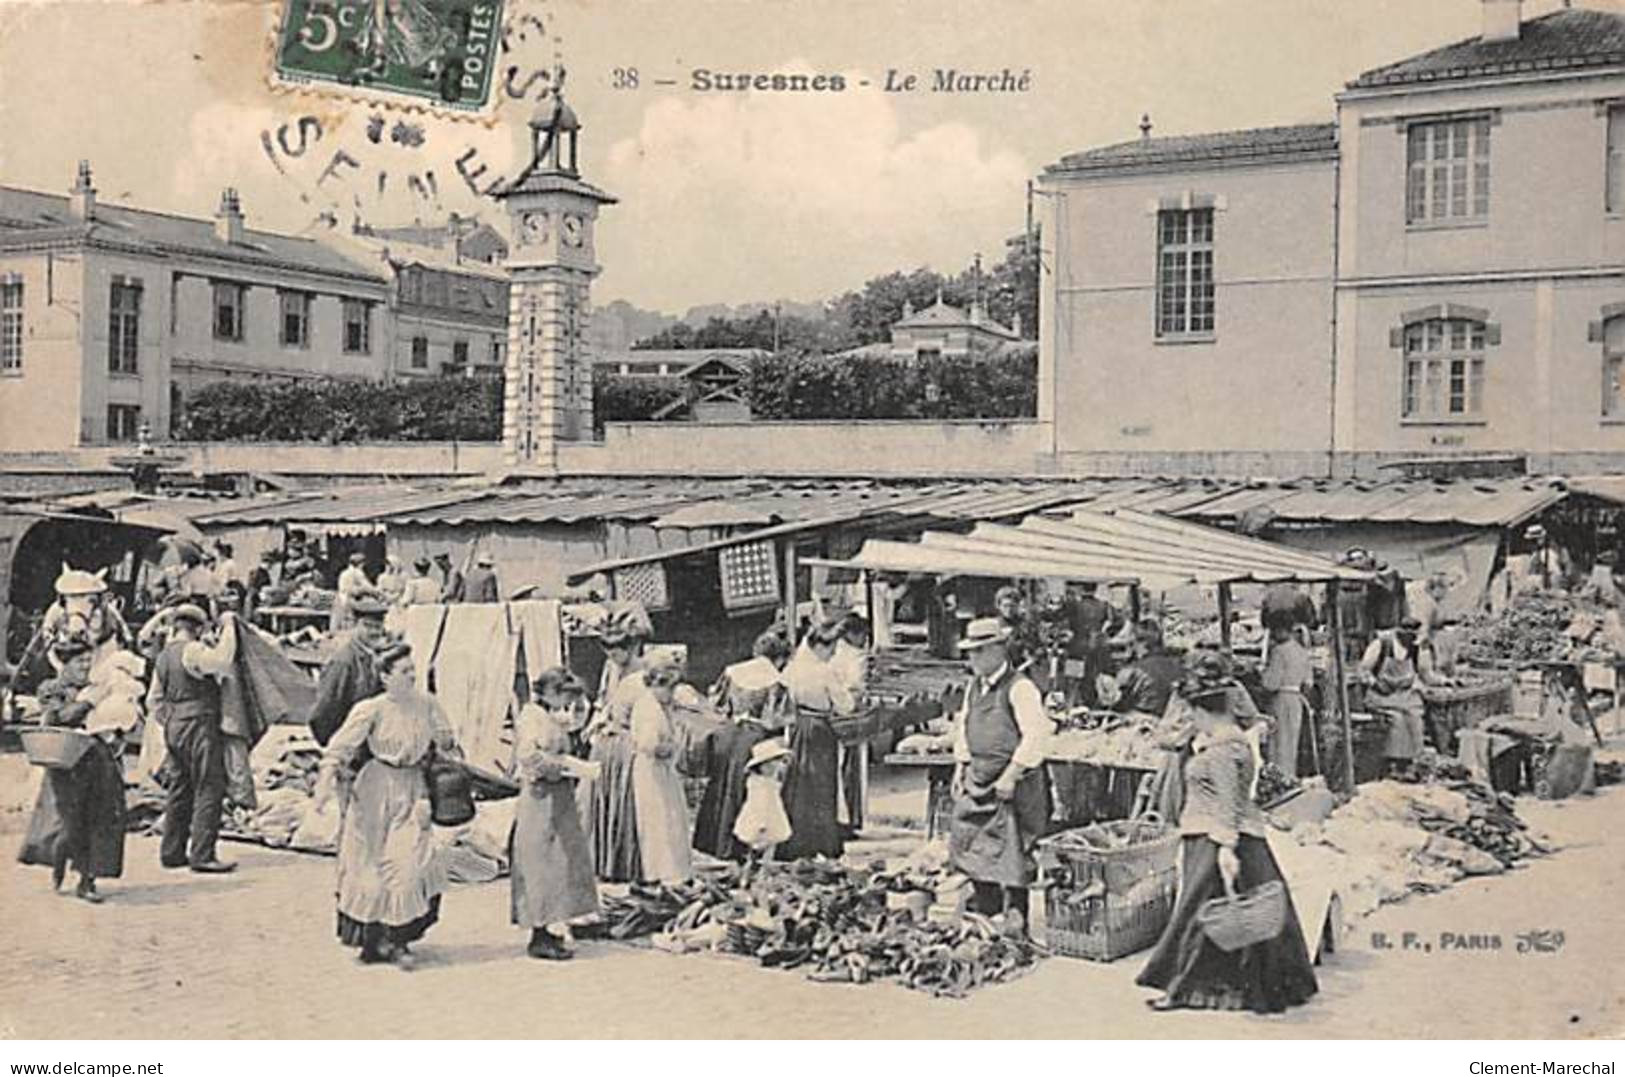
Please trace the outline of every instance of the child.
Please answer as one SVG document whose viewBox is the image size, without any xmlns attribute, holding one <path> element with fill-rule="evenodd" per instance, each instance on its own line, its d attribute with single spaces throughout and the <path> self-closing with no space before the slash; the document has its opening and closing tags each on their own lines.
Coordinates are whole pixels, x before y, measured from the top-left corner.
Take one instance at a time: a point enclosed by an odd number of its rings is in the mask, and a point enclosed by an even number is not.
<svg viewBox="0 0 1625 1077">
<path fill-rule="evenodd" d="M 791 837 L 791 826 L 782 798 L 782 784 L 791 752 L 780 740 L 761 741 L 753 749 L 746 769 L 744 802 L 734 826 L 734 836 L 751 851 L 742 883 L 748 885 L 760 861 L 771 858 L 774 848 Z"/>
<path fill-rule="evenodd" d="M 585 691 L 581 682 L 566 671 L 556 668 L 544 672 L 533 684 L 534 702 L 523 707 L 516 726 L 515 762 L 522 784 L 510 844 L 512 921 L 532 929 L 527 954 L 542 960 L 567 960 L 573 955 L 564 942 L 569 938 L 569 921 L 598 913 L 598 899 L 592 858 L 577 806 L 575 783 L 586 765 L 570 755 L 570 737 L 575 705 Z"/>
</svg>

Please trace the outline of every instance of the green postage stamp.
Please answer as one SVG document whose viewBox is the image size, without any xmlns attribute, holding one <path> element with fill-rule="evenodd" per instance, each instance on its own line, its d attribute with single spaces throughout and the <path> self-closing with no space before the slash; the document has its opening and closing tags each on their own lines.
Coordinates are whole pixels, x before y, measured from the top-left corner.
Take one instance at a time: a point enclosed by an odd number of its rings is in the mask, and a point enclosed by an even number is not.
<svg viewBox="0 0 1625 1077">
<path fill-rule="evenodd" d="M 490 103 L 501 38 L 503 0 L 286 0 L 275 44 L 274 77 L 285 83 L 360 88 L 382 97 L 400 96 L 459 111 L 479 111 Z"/>
</svg>

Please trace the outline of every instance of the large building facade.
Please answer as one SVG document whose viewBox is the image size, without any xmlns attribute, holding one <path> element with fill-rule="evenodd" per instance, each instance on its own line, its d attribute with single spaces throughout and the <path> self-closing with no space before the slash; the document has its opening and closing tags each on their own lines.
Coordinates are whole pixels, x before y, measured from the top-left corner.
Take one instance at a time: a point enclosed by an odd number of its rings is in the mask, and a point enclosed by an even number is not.
<svg viewBox="0 0 1625 1077">
<path fill-rule="evenodd" d="M 188 396 L 209 383 L 225 380 L 346 379 L 377 380 L 447 374 L 500 374 L 505 357 L 509 295 L 505 275 L 485 258 L 466 259 L 408 244 L 292 236 L 247 228 L 239 195 L 227 189 L 212 221 L 98 203 L 89 166 L 84 164 L 66 196 L 0 186 L 0 452 L 56 451 L 136 441 L 144 430 L 160 441 L 176 430 Z"/>
<path fill-rule="evenodd" d="M 1299 474 L 1365 472 L 1402 458 L 1516 454 L 1537 471 L 1593 471 L 1625 464 L 1625 17 L 1574 8 L 1524 21 L 1519 0 L 1484 0 L 1482 34 L 1361 75 L 1338 96 L 1336 124 L 1140 140 L 1072 155 L 1046 171 L 1056 264 L 1043 293 L 1041 417 L 1053 420 L 1055 451 L 1063 468 Z"/>
</svg>

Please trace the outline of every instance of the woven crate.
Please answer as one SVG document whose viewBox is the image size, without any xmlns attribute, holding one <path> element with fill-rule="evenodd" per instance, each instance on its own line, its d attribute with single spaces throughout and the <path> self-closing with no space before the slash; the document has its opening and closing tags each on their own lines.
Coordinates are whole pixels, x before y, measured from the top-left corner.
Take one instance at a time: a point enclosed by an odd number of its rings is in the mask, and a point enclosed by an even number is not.
<svg viewBox="0 0 1625 1077">
<path fill-rule="evenodd" d="M 1453 756 L 1457 748 L 1456 734 L 1462 729 L 1472 727 L 1491 717 L 1511 713 L 1514 708 L 1514 681 L 1503 678 L 1476 685 L 1457 687 L 1422 687 L 1421 692 L 1425 702 L 1426 724 L 1437 750 Z"/>
<path fill-rule="evenodd" d="M 1106 962 L 1141 951 L 1155 943 L 1171 917 L 1178 886 L 1177 856 L 1179 843 L 1178 833 L 1165 831 L 1150 840 L 1114 849 L 1089 849 L 1066 843 L 1064 833 L 1040 842 L 1040 857 L 1052 882 L 1045 891 L 1045 944 L 1056 954 Z"/>
</svg>

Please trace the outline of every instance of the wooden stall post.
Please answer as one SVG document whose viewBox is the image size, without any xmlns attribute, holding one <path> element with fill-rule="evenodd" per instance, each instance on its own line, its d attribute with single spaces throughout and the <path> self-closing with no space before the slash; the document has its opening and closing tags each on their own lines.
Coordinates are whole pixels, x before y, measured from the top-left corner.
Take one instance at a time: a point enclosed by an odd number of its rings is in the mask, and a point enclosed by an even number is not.
<svg viewBox="0 0 1625 1077">
<path fill-rule="evenodd" d="M 783 559 L 784 585 L 784 607 L 786 631 L 792 651 L 799 645 L 798 602 L 796 590 L 796 575 L 797 559 L 794 536 L 786 538 Z"/>
<path fill-rule="evenodd" d="M 1344 744 L 1345 778 L 1350 796 L 1355 792 L 1354 749 L 1344 656 L 1343 630 L 1339 600 L 1340 582 L 1335 579 L 1327 585 L 1327 600 L 1326 604 L 1331 632 L 1331 649 L 1335 690 L 1335 702 L 1338 709 Z"/>
<path fill-rule="evenodd" d="M 1223 582 L 1218 585 L 1218 607 L 1220 623 L 1220 643 L 1221 651 L 1227 659 L 1232 657 L 1231 609 L 1232 608 L 1230 586 L 1229 582 Z"/>
<path fill-rule="evenodd" d="M 1137 626 L 1142 616 L 1142 591 L 1139 583 L 1130 585 L 1130 612 L 1132 624 Z"/>
</svg>

